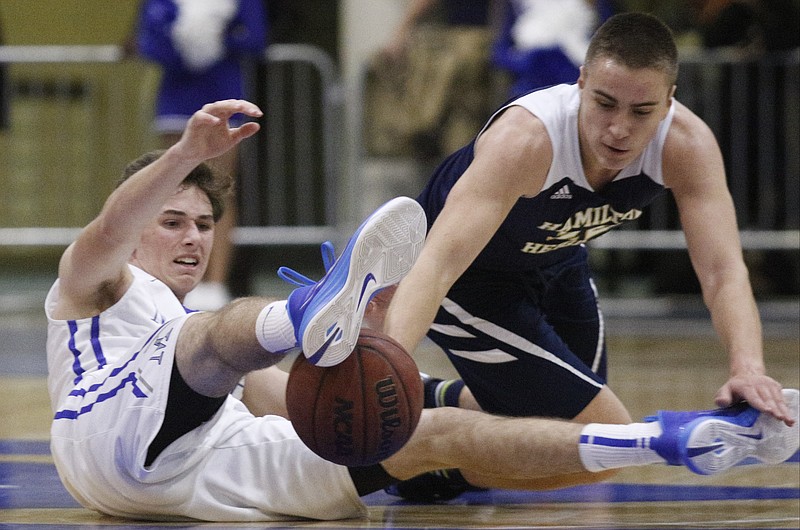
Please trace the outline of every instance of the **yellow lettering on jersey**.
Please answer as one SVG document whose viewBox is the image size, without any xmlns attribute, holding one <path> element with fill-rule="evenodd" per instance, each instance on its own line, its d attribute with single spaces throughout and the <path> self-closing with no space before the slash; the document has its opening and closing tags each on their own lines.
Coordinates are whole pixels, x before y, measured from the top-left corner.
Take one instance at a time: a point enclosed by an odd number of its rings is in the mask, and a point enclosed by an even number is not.
<svg viewBox="0 0 800 530">
<path fill-rule="evenodd" d="M 566 247 L 582 244 L 610 230 L 623 222 L 638 219 L 642 214 L 642 210 L 635 209 L 625 212 L 618 212 L 609 205 L 605 205 L 598 207 L 589 208 L 573 215 L 563 223 L 544 222 L 538 226 L 539 229 L 554 233 L 547 237 L 548 244 L 528 242 L 522 247 L 521 252 L 536 254 L 544 253 Z"/>
</svg>

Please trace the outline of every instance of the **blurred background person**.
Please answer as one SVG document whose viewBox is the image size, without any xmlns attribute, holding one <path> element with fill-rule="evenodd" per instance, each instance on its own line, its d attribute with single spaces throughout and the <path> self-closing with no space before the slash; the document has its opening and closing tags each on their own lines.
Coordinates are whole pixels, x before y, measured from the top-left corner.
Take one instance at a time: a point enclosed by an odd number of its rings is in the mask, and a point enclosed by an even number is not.
<svg viewBox="0 0 800 530">
<path fill-rule="evenodd" d="M 267 44 L 268 25 L 263 0 L 146 0 L 141 4 L 136 37 L 137 49 L 142 56 L 159 64 L 162 70 L 162 76 L 156 99 L 154 128 L 160 138 L 161 147 L 167 148 L 179 139 L 189 118 L 206 103 L 226 99 L 242 99 L 247 97 L 245 63 L 252 62 L 262 54 Z M 219 308 L 230 300 L 229 275 L 234 246 L 231 236 L 237 220 L 236 193 L 228 197 L 227 212 L 217 225 L 214 249 L 204 280 L 186 299 L 187 308 L 211 310 Z M 238 163 L 238 150 L 234 149 L 210 162 L 220 171 L 235 177 Z"/>
<path fill-rule="evenodd" d="M 616 2 L 609 0 L 505 0 L 502 21 L 492 49 L 492 61 L 495 67 L 508 73 L 510 77 L 509 97 L 515 97 L 535 89 L 559 84 L 576 82 L 591 36 L 597 27 L 614 14 L 621 11 Z"/>
<path fill-rule="evenodd" d="M 372 59 L 367 75 L 365 137 L 369 154 L 377 156 L 411 156 L 423 160 L 432 160 L 466 143 L 485 120 L 494 102 L 490 100 L 490 72 L 489 51 L 492 35 L 490 24 L 492 0 L 410 0 L 402 19 L 385 44 Z"/>
</svg>

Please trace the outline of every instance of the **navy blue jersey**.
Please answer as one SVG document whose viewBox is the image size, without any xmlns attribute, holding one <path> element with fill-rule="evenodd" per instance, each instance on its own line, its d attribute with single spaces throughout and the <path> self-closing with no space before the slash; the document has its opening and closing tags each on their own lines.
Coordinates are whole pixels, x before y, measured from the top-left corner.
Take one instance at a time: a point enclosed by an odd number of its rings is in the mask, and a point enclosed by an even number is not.
<svg viewBox="0 0 800 530">
<path fill-rule="evenodd" d="M 625 222 L 638 218 L 642 213 L 642 209 L 665 189 L 661 173 L 661 154 L 665 137 L 672 118 L 672 110 L 660 126 L 656 136 L 637 160 L 622 170 L 615 179 L 601 190 L 591 189 L 581 166 L 577 127 L 579 93 L 577 85 L 559 85 L 528 94 L 509 103 L 490 119 L 489 124 L 506 108 L 515 105 L 528 109 L 543 121 L 549 133 L 553 147 L 553 162 L 543 189 L 534 197 L 519 199 L 495 234 L 474 262 L 473 267 L 490 270 L 511 271 L 528 270 L 559 261 L 573 255 L 578 246 Z M 437 169 L 418 199 L 427 213 L 429 226 L 435 221 L 443 206 L 449 192 L 474 159 L 474 141 L 448 157 Z"/>
<path fill-rule="evenodd" d="M 605 327 L 588 264 L 585 243 L 624 222 L 640 217 L 643 208 L 664 190 L 661 154 L 674 111 L 670 111 L 641 155 L 599 191 L 592 188 L 583 170 L 578 137 L 579 91 L 577 85 L 560 85 L 530 93 L 511 101 L 492 116 L 485 128 L 508 106 L 521 106 L 542 120 L 552 144 L 553 159 L 541 191 L 533 197 L 520 198 L 474 262 L 450 288 L 427 335 L 443 349 L 483 410 L 504 415 L 575 418 L 596 396 L 606 381 Z M 436 221 L 453 186 L 474 160 L 474 141 L 443 161 L 418 199 L 425 210 L 430 226 Z"/>
</svg>

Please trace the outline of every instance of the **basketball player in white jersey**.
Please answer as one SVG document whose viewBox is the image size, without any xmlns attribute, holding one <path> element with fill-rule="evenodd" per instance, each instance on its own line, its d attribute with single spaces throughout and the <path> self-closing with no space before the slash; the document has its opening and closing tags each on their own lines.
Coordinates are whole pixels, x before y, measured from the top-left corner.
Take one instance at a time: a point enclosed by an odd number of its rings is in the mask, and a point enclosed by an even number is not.
<svg viewBox="0 0 800 530">
<path fill-rule="evenodd" d="M 661 414 L 654 422 L 621 426 L 587 425 L 547 420 L 497 418 L 481 412 L 446 408 L 425 410 L 415 433 L 404 448 L 377 466 L 350 469 L 321 459 L 302 444 L 287 419 L 267 413 L 284 411 L 285 373 L 272 366 L 290 351 L 299 350 L 320 367 L 338 364 L 352 351 L 371 293 L 399 281 L 417 258 L 425 233 L 425 217 L 415 200 L 396 198 L 377 210 L 359 228 L 320 282 L 295 289 L 285 302 L 252 297 L 235 301 L 216 312 L 193 312 L 182 305 L 183 297 L 202 279 L 222 201 L 221 186 L 204 161 L 224 153 L 260 129 L 255 121 L 232 129 L 227 121 L 235 112 L 258 118 L 262 113 L 254 104 L 233 99 L 205 105 L 191 119 L 181 140 L 164 152 L 147 154 L 130 165 L 121 184 L 61 257 L 58 278 L 47 296 L 49 392 L 54 412 L 51 449 L 60 477 L 69 491 L 83 506 L 111 515 L 160 520 L 191 518 L 214 521 L 286 520 L 296 517 L 327 519 L 358 517 L 367 513 L 359 497 L 393 482 L 447 466 L 471 470 L 498 487 L 535 488 L 551 475 L 570 476 L 591 471 L 594 480 L 608 476 L 607 469 L 667 461 L 705 473 L 717 472 L 739 461 L 719 454 L 746 452 L 766 462 L 778 462 L 796 450 L 795 432 L 776 419 L 747 407 L 735 411 Z M 232 394 L 243 377 L 245 400 L 260 411 L 258 417 Z M 743 434 L 720 448 L 711 438 L 721 431 Z M 595 440 L 624 440 L 612 448 Z M 761 442 L 752 442 L 753 432 L 765 433 Z M 714 442 L 715 452 L 703 451 Z"/>
</svg>

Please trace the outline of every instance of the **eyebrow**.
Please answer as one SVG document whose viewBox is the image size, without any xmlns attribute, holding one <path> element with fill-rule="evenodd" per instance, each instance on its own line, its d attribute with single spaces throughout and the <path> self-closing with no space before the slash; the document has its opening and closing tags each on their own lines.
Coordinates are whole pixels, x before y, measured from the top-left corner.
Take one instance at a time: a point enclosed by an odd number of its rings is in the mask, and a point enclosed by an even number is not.
<svg viewBox="0 0 800 530">
<path fill-rule="evenodd" d="M 175 216 L 188 217 L 188 215 L 185 211 L 170 209 L 162 211 L 161 215 L 170 215 Z M 204 220 L 209 219 L 213 219 L 213 214 L 203 214 L 197 217 Z"/>
<path fill-rule="evenodd" d="M 608 94 L 603 91 L 598 89 L 594 89 L 594 93 L 602 97 L 612 101 L 618 104 L 618 100 L 609 94 Z M 638 103 L 631 105 L 634 107 L 644 107 L 655 106 L 659 104 L 659 102 L 655 101 L 653 102 L 646 102 Z"/>
</svg>

